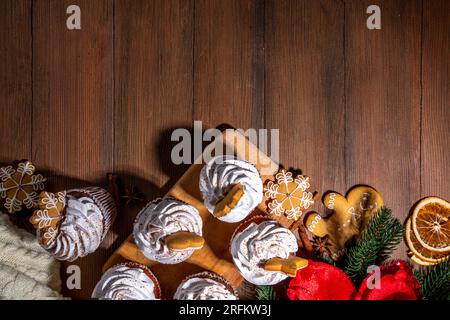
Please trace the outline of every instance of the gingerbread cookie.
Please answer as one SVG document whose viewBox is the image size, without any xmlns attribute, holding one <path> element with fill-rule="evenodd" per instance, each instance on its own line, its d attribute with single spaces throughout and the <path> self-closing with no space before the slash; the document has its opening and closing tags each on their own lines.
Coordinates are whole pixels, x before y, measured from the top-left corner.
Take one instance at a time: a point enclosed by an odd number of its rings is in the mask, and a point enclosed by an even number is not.
<svg viewBox="0 0 450 320">
<path fill-rule="evenodd" d="M 34 174 L 35 170 L 35 166 L 29 161 L 22 161 L 17 164 L 17 166 L 11 165 L 0 168 L 0 197 L 5 199 L 4 208 L 11 214 L 22 210 L 24 206 L 29 209 L 38 207 L 38 191 L 44 190 L 44 184 L 47 180 L 40 174 Z"/>
<path fill-rule="evenodd" d="M 264 270 L 269 271 L 274 271 L 281 272 L 285 274 L 290 277 L 295 277 L 298 270 L 302 269 L 308 265 L 308 260 L 297 256 L 290 255 L 287 259 L 283 259 L 277 257 L 269 259 L 264 265 Z"/>
<path fill-rule="evenodd" d="M 38 203 L 39 209 L 35 211 L 29 220 L 37 230 L 37 235 L 43 247 L 54 255 L 56 259 L 63 260 L 72 261 L 78 258 L 83 257 L 95 251 L 104 239 L 116 216 L 116 209 L 114 201 L 111 195 L 104 189 L 97 187 L 87 187 L 87 188 L 67 190 L 56 193 L 44 192 L 40 194 Z"/>
<path fill-rule="evenodd" d="M 30 218 L 30 221 L 36 229 L 38 229 L 42 237 L 42 241 L 45 246 L 48 246 L 55 238 L 58 232 L 60 222 L 64 214 L 66 203 L 66 192 L 64 191 L 55 194 L 44 191 L 39 196 L 38 204 L 39 206 L 39 210 L 35 210 L 33 214 Z"/>
<path fill-rule="evenodd" d="M 348 241 L 356 236 L 359 236 L 361 230 L 363 230 L 370 219 L 384 204 L 382 197 L 376 190 L 368 186 L 358 186 L 351 189 L 345 197 L 335 192 L 329 192 L 324 195 L 323 200 L 324 205 L 332 212 L 327 218 L 323 218 L 317 213 L 313 212 L 306 217 L 305 224 L 306 228 L 314 235 L 321 238 L 327 237 L 332 259 L 337 260 L 343 256 L 345 247 Z"/>
<path fill-rule="evenodd" d="M 242 197 L 244 193 L 244 188 L 242 184 L 238 183 L 231 188 L 231 189 L 226 195 L 226 196 L 217 203 L 215 207 L 213 215 L 218 218 L 223 217 L 230 213 L 233 208 L 235 208 L 239 201 Z"/>
<path fill-rule="evenodd" d="M 308 209 L 314 202 L 312 193 L 307 191 L 310 187 L 309 178 L 298 174 L 294 179 L 292 172 L 282 170 L 275 175 L 275 181 L 268 181 L 265 186 L 265 195 L 268 200 L 268 210 L 269 214 L 279 216 L 284 215 L 291 220 L 298 220 L 302 215 L 304 210 Z"/>
<path fill-rule="evenodd" d="M 193 250 L 201 249 L 203 246 L 205 241 L 203 237 L 200 236 L 195 233 L 186 231 L 179 231 L 174 233 L 167 236 L 164 241 L 168 248 L 176 251 Z"/>
</svg>

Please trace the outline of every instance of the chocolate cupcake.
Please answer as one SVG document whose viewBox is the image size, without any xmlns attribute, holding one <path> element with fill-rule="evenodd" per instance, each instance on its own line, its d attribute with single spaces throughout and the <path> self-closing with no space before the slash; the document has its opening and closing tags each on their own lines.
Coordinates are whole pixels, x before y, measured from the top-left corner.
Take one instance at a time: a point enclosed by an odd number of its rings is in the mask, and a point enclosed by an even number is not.
<svg viewBox="0 0 450 320">
<path fill-rule="evenodd" d="M 295 257 L 298 247 L 297 241 L 295 235 L 289 230 L 283 227 L 277 222 L 262 216 L 256 216 L 241 224 L 236 230 L 232 237 L 230 249 L 234 263 L 246 280 L 256 285 L 273 285 L 278 283 L 287 278 L 289 274 L 284 266 L 294 267 L 293 277 L 297 269 L 307 264 L 307 260 Z"/>
<path fill-rule="evenodd" d="M 238 300 L 236 290 L 228 281 L 214 273 L 208 272 L 197 273 L 184 279 L 177 289 L 174 295 L 174 300 Z"/>
<path fill-rule="evenodd" d="M 100 280 L 97 284 L 92 293 L 92 298 L 96 299 L 111 300 L 157 300 L 161 298 L 161 290 L 157 279 L 147 266 L 131 262 L 127 262 L 112 267 L 105 272 Z"/>
<path fill-rule="evenodd" d="M 244 219 L 262 202 L 263 196 L 263 182 L 257 169 L 247 161 L 239 160 L 231 156 L 217 156 L 210 161 L 201 169 L 199 187 L 206 206 L 209 212 L 222 221 L 230 223 L 238 222 Z"/>
<path fill-rule="evenodd" d="M 134 240 L 136 244 L 145 256 L 150 259 L 165 264 L 177 264 L 189 258 L 194 252 L 194 251 L 203 247 L 204 241 L 202 237 L 202 220 L 196 208 L 192 206 L 173 198 L 167 198 L 149 203 L 138 215 L 135 221 L 133 231 Z"/>
<path fill-rule="evenodd" d="M 116 207 L 112 196 L 104 189 L 97 187 L 90 187 L 81 189 L 75 189 L 59 192 L 55 194 L 43 191 L 39 197 L 39 210 L 35 211 L 30 221 L 37 229 L 37 235 L 41 242 L 42 246 L 60 260 L 73 261 L 78 258 L 83 257 L 95 251 L 104 239 L 116 216 Z"/>
</svg>

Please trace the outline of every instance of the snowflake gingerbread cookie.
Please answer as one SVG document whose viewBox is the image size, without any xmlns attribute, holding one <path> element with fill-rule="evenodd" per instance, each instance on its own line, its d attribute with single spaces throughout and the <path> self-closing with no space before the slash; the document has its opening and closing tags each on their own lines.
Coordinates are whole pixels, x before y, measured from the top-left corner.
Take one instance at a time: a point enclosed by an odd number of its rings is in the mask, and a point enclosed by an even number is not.
<svg viewBox="0 0 450 320">
<path fill-rule="evenodd" d="M 59 225 L 62 218 L 63 217 L 66 204 L 66 192 L 64 191 L 55 193 L 45 192 L 45 191 L 40 194 L 38 203 L 39 205 L 39 210 L 35 210 L 33 214 L 30 218 L 30 221 L 37 230 L 39 230 L 43 244 L 47 245 L 53 241 L 58 233 L 59 229 Z"/>
<path fill-rule="evenodd" d="M 298 220 L 302 215 L 304 211 L 314 204 L 313 193 L 309 192 L 310 185 L 309 178 L 298 174 L 294 179 L 292 172 L 282 170 L 275 175 L 275 181 L 270 181 L 266 183 L 265 189 L 265 196 L 269 199 L 268 206 L 268 214 L 280 216 L 284 214 L 289 220 Z"/>
<path fill-rule="evenodd" d="M 44 184 L 47 180 L 40 174 L 34 175 L 35 167 L 30 161 L 22 161 L 17 164 L 17 166 L 10 165 L 5 167 L 0 167 L 0 197 L 5 199 L 4 207 L 11 214 L 22 210 L 24 206 L 29 209 L 37 207 L 38 203 L 38 191 L 44 190 Z"/>
</svg>

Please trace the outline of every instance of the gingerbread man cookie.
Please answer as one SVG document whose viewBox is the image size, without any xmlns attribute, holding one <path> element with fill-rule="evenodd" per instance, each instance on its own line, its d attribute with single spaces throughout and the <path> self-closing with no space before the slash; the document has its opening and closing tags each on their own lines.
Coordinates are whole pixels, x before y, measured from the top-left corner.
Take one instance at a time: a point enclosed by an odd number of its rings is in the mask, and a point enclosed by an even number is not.
<svg viewBox="0 0 450 320">
<path fill-rule="evenodd" d="M 353 238 L 359 236 L 361 230 L 363 230 L 370 219 L 384 204 L 383 198 L 374 188 L 367 186 L 356 186 L 349 191 L 346 197 L 334 192 L 329 192 L 324 195 L 323 202 L 327 209 L 333 212 L 325 219 L 317 213 L 313 212 L 308 215 L 305 220 L 305 226 L 312 234 L 320 238 L 327 237 L 332 259 L 338 260 L 343 256 L 347 242 Z"/>
</svg>

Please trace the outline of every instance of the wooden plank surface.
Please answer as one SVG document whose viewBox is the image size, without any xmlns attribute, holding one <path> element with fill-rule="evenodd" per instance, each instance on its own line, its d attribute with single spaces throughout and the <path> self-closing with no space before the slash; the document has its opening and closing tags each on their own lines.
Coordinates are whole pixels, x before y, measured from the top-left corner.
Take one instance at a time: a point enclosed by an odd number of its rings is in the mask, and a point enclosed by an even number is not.
<svg viewBox="0 0 450 320">
<path fill-rule="evenodd" d="M 280 153 L 281 163 L 289 167 L 302 170 L 304 174 L 311 177 L 313 188 L 321 194 L 328 190 L 346 192 L 344 149 L 345 126 L 344 121 L 344 67 L 343 44 L 344 8 L 341 2 L 333 1 L 267 1 L 266 2 L 266 25 L 265 29 L 266 49 L 265 61 L 266 71 L 266 88 L 265 92 L 266 106 L 266 128 L 280 128 Z M 317 210 L 324 210 L 317 206 Z"/>
<path fill-rule="evenodd" d="M 252 128 L 264 128 L 264 1 L 256 0 L 201 0 L 195 2 L 194 65 L 194 108 L 193 112 L 194 120 L 201 120 L 205 129 L 225 124 L 245 130 Z M 241 297 L 248 297 L 252 295 L 252 286 L 246 282 L 238 288 Z M 227 235 L 236 226 L 230 224 L 221 226 Z M 218 253 L 230 260 L 229 250 Z"/>
<path fill-rule="evenodd" d="M 210 0 L 114 0 L 76 0 L 82 11 L 82 31 L 66 30 L 66 7 L 74 3 L 67 0 L 3 0 L 0 4 L 0 121 L 4 129 L 0 138 L 0 163 L 30 157 L 49 178 L 51 190 L 97 184 L 106 185 L 105 174 L 116 170 L 122 187 L 137 186 L 149 200 L 165 194 L 189 166 L 175 166 L 170 159 L 172 129 L 183 127 L 192 131 L 192 120 L 203 120 L 204 129 L 224 123 L 243 128 L 280 128 L 280 161 L 287 166 L 300 169 L 312 178 L 313 186 L 320 193 L 330 189 L 343 192 L 356 183 L 367 183 L 378 189 L 398 217 L 403 220 L 412 204 L 422 196 L 434 194 L 450 200 L 449 106 L 449 2 L 445 0 L 366 0 L 324 1 L 308 0 Z M 87 298 L 100 276 L 100 268 L 108 256 L 128 235 L 141 204 L 135 207 L 123 206 L 112 232 L 98 252 L 76 262 L 81 268 L 82 290 L 65 290 L 64 294 L 77 298 Z M 381 7 L 382 30 L 366 29 L 366 7 L 375 3 Z M 397 256 L 405 257 L 403 246 Z"/>
<path fill-rule="evenodd" d="M 136 1 L 117 0 L 115 6 L 115 129 L 114 168 L 124 188 L 129 188 L 133 185 L 145 194 L 147 202 L 164 195 L 167 188 L 175 183 L 185 170 L 186 166 L 176 166 L 171 160 L 171 132 L 177 128 L 191 128 L 192 122 L 193 85 L 192 81 L 193 59 L 193 1 L 180 0 Z M 118 237 L 112 247 L 117 248 L 130 234 L 135 216 L 145 203 L 141 203 L 136 206 L 122 206 L 114 230 Z M 182 273 L 177 273 L 173 276 L 180 281 L 186 276 L 201 269 L 183 263 Z M 166 271 L 170 273 L 172 269 L 169 265 Z"/>
<path fill-rule="evenodd" d="M 18 159 L 31 159 L 32 103 L 32 50 L 31 17 L 31 0 L 6 0 L 0 2 L 0 106 L 0 126 L 2 130 L 0 141 L 0 163 L 6 163 Z"/>
<path fill-rule="evenodd" d="M 346 175 L 348 185 L 369 184 L 381 192 L 387 206 L 393 209 L 393 214 L 403 222 L 414 202 L 418 199 L 420 191 L 420 109 L 420 41 L 421 17 L 421 1 L 406 0 L 402 1 L 346 1 L 346 94 Z M 370 30 L 366 28 L 366 8 L 372 4 L 379 5 L 382 11 L 382 30 Z M 406 250 L 403 244 L 397 252 L 398 257 L 406 258 Z"/>
<path fill-rule="evenodd" d="M 106 173 L 112 170 L 113 159 L 112 154 L 113 131 L 112 92 L 112 2 L 108 0 L 89 1 L 76 1 L 82 10 L 81 30 L 67 30 L 66 25 L 66 9 L 73 1 L 35 1 L 33 7 L 33 98 L 33 158 L 39 168 L 47 171 L 47 176 L 51 182 L 50 187 L 51 191 L 93 185 L 106 186 Z M 101 266 L 111 252 L 108 248 L 103 246 L 94 254 L 78 260 L 74 263 L 65 263 L 61 271 L 64 280 L 66 276 L 65 267 L 71 264 L 78 264 L 81 269 L 81 290 L 67 290 L 63 280 L 63 293 L 74 298 L 85 298 L 89 296 L 101 270 Z"/>
<path fill-rule="evenodd" d="M 449 149 L 450 143 L 450 62 L 450 21 L 449 17 L 450 7 L 450 2 L 442 0 L 424 1 L 423 24 L 422 83 L 423 104 L 422 109 L 422 163 L 421 167 L 422 177 L 422 185 L 421 196 L 436 195 L 444 198 L 450 201 L 450 153 Z"/>
<path fill-rule="evenodd" d="M 194 95 L 194 120 L 201 120 L 206 127 L 215 127 L 225 122 L 236 128 L 262 128 L 264 124 L 264 73 L 263 54 L 264 10 L 263 1 L 249 0 L 233 0 L 229 1 L 213 0 L 201 0 L 195 2 Z"/>
</svg>

